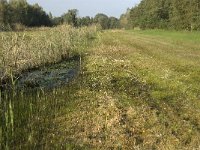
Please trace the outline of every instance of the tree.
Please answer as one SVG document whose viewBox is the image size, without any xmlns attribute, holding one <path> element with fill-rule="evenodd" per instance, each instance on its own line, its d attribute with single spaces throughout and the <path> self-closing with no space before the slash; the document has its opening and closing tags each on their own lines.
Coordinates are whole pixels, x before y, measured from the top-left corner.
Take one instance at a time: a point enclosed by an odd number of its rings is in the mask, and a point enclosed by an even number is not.
<svg viewBox="0 0 200 150">
<path fill-rule="evenodd" d="M 78 17 L 77 19 L 78 11 L 77 9 L 70 9 L 72 10 L 68 10 L 68 12 L 62 16 L 64 23 L 66 23 L 73 26 L 77 27 L 78 23 Z"/>
<path fill-rule="evenodd" d="M 11 21 L 12 19 L 12 23 L 20 23 L 24 24 L 25 19 L 26 21 L 26 17 L 28 5 L 29 4 L 25 1 L 27 0 L 10 0 L 9 2 L 11 9 L 11 14 L 10 14 L 12 18 Z"/>
<path fill-rule="evenodd" d="M 55 17 L 54 19 L 53 17 L 52 24 L 55 25 L 60 25 L 64 23 L 64 21 L 63 17 Z"/>
<path fill-rule="evenodd" d="M 131 28 L 130 25 L 131 27 L 130 23 L 131 19 L 130 21 L 130 9 L 128 8 L 126 12 L 126 13 L 121 15 L 120 18 L 119 23 L 120 21 L 120 27 L 123 28 L 127 28 L 125 29 Z"/>
<path fill-rule="evenodd" d="M 17 24 L 21 24 L 27 26 L 27 27 L 40 26 L 51 26 L 52 22 L 52 21 L 49 15 L 47 15 L 45 11 L 43 11 L 42 7 L 41 7 L 37 4 L 32 5 L 28 4 L 26 0 L 11 0 L 8 2 L 5 0 L 0 0 L 0 24 L 13 27 L 14 28 Z"/>
<path fill-rule="evenodd" d="M 78 18 L 78 26 L 88 26 L 92 24 L 93 23 L 93 19 L 88 16 L 80 18 Z"/>
<path fill-rule="evenodd" d="M 130 12 L 130 17 L 128 21 L 133 27 L 138 26 L 141 28 L 170 28 L 178 30 L 196 30 L 200 29 L 200 1 L 198 0 L 146 0 L 142 0 L 139 5 L 132 8 Z"/>
<path fill-rule="evenodd" d="M 109 19 L 107 15 L 101 13 L 97 14 L 94 18 L 94 22 L 100 24 L 103 30 L 104 29 L 108 29 L 109 27 Z"/>
<path fill-rule="evenodd" d="M 6 0 L 0 0 L 0 24 L 4 24 L 5 22 L 5 14 L 7 2 Z"/>
<path fill-rule="evenodd" d="M 109 20 L 109 28 L 112 29 L 119 28 L 120 27 L 120 23 L 118 19 L 114 17 L 110 17 Z"/>
</svg>

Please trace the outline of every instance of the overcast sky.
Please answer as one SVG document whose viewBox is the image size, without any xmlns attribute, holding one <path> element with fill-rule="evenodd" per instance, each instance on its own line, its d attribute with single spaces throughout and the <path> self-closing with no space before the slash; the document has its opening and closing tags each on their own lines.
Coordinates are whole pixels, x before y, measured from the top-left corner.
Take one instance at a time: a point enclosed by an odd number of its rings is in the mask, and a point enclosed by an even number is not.
<svg viewBox="0 0 200 150">
<path fill-rule="evenodd" d="M 109 16 L 113 16 L 118 17 L 123 13 L 125 12 L 127 8 L 130 8 L 134 6 L 140 2 L 140 0 L 29 0 L 27 1 L 31 4 L 37 3 L 44 8 L 44 9 L 48 14 L 48 12 L 52 12 L 53 16 L 59 16 L 65 12 L 67 12 L 68 9 L 78 9 L 79 11 L 79 16 L 94 16 L 98 13 L 104 13 L 108 15 Z"/>
</svg>

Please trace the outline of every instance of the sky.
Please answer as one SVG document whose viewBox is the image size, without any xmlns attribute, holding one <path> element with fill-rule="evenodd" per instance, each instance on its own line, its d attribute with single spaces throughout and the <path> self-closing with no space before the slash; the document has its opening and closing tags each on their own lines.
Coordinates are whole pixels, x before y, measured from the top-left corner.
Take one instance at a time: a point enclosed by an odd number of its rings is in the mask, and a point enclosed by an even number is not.
<svg viewBox="0 0 200 150">
<path fill-rule="evenodd" d="M 47 13 L 51 12 L 53 15 L 54 16 L 60 16 L 64 13 L 68 11 L 70 9 L 78 9 L 79 11 L 79 16 L 83 17 L 84 16 L 89 16 L 93 17 L 98 13 L 103 13 L 109 16 L 120 17 L 121 14 L 125 12 L 127 8 L 131 8 L 140 2 L 140 0 L 28 0 L 29 3 L 32 4 L 38 3 L 39 5 L 43 7 L 43 8 Z"/>
</svg>

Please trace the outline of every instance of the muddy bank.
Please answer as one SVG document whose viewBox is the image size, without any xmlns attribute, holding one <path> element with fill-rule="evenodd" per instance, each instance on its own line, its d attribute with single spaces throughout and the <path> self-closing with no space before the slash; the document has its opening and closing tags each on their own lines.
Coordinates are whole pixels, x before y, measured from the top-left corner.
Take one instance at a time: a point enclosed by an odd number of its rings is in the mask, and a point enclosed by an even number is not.
<svg viewBox="0 0 200 150">
<path fill-rule="evenodd" d="M 15 75 L 13 81 L 10 79 L 4 80 L 1 84 L 1 89 L 12 89 L 13 87 L 16 89 L 25 89 L 30 88 L 28 89 L 37 88 L 44 88 L 49 89 L 57 87 L 64 85 L 68 83 L 74 78 L 77 76 L 80 68 L 80 58 L 79 56 L 76 56 L 66 59 L 54 64 L 50 64 L 42 66 L 38 68 L 31 69 L 23 71 L 21 74 Z"/>
</svg>

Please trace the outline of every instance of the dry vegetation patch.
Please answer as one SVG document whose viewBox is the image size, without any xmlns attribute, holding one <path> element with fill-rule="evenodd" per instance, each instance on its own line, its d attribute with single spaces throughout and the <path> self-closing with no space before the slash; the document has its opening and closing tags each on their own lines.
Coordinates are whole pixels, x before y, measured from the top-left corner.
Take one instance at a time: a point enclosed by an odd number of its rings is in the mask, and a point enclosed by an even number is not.
<svg viewBox="0 0 200 150">
<path fill-rule="evenodd" d="M 96 34 L 96 27 L 84 28 L 76 29 L 65 25 L 53 28 L 41 28 L 28 31 L 18 32 L 1 32 L 0 35 L 0 79 L 11 75 L 12 74 L 20 73 L 23 69 L 24 70 L 37 67 L 42 65 L 54 63 L 67 58 L 76 54 L 80 54 L 83 49 L 88 45 L 89 39 L 94 38 Z"/>
</svg>

